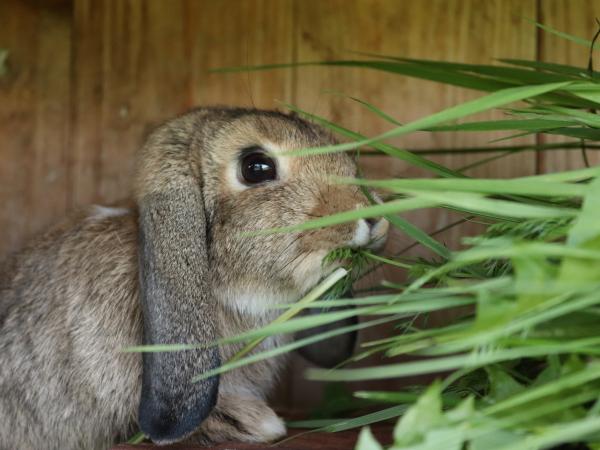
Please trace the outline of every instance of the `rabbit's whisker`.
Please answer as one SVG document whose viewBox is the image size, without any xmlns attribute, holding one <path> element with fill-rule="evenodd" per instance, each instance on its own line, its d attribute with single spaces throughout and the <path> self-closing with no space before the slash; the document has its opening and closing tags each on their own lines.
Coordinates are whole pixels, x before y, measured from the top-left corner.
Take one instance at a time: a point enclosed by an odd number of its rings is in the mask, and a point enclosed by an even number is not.
<svg viewBox="0 0 600 450">
<path fill-rule="evenodd" d="M 281 253 L 279 257 L 276 259 L 274 263 L 276 264 L 277 263 L 287 254 L 287 250 L 295 243 L 300 239 L 301 235 L 298 235 L 287 245 Z"/>
</svg>

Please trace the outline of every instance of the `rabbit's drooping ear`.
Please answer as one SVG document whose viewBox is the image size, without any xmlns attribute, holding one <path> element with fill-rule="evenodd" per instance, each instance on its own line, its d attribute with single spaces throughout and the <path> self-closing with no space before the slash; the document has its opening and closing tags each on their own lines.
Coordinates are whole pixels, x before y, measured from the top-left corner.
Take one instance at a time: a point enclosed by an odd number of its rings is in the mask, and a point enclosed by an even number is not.
<svg viewBox="0 0 600 450">
<path fill-rule="evenodd" d="M 189 148 L 194 124 L 179 118 L 155 132 L 141 152 L 137 176 L 136 196 L 139 208 L 139 272 L 145 344 L 210 344 L 216 340 L 215 305 L 212 298 L 208 269 L 207 226 L 198 163 L 192 161 Z M 193 433 L 208 415 L 216 403 L 218 388 L 218 376 L 196 383 L 192 382 L 193 377 L 220 365 L 219 351 L 215 346 L 191 350 L 143 354 L 143 372 L 141 401 L 139 407 L 139 423 L 142 431 L 156 443 L 165 444 L 180 440 Z"/>
</svg>

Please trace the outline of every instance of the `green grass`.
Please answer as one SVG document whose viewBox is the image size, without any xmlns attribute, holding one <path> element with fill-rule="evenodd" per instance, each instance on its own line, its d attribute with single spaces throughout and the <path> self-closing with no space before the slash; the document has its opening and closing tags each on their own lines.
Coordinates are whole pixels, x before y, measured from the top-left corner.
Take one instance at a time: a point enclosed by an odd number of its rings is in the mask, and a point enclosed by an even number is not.
<svg viewBox="0 0 600 450">
<path fill-rule="evenodd" d="M 368 55 L 368 59 L 295 64 L 362 68 L 393 73 L 483 91 L 483 96 L 405 124 L 363 99 L 350 98 L 390 125 L 389 131 L 370 138 L 287 104 L 290 109 L 346 138 L 344 144 L 296 151 L 295 156 L 361 149 L 360 155 L 383 154 L 428 171 L 433 178 L 376 180 L 350 179 L 332 181 L 382 189 L 387 193 L 386 203 L 306 222 L 298 226 L 257 232 L 288 232 L 332 225 L 365 217 L 385 215 L 396 228 L 427 250 L 430 256 L 416 260 L 405 255 L 358 255 L 364 272 L 366 263 L 389 266 L 406 273 L 406 283 L 384 283 L 361 298 L 331 298 L 314 302 L 312 306 L 356 305 L 355 309 L 281 321 L 228 340 L 242 343 L 280 333 L 289 333 L 323 324 L 354 314 L 364 316 L 360 329 L 390 321 L 397 323 L 396 332 L 377 341 L 365 342 L 350 362 L 333 370 L 309 369 L 308 379 L 335 382 L 388 379 L 437 374 L 437 381 L 397 392 L 355 392 L 357 406 L 367 399 L 376 411 L 350 418 L 307 421 L 300 423 L 333 432 L 398 417 L 392 449 L 470 450 L 539 449 L 579 444 L 591 449 L 600 448 L 600 167 L 590 167 L 580 170 L 502 180 L 472 178 L 428 159 L 428 155 L 444 153 L 494 153 L 493 159 L 524 151 L 580 150 L 584 156 L 591 149 L 597 149 L 600 138 L 600 85 L 594 72 L 585 68 L 535 61 L 505 59 L 495 66 L 409 59 L 383 55 Z M 495 145 L 447 150 L 410 151 L 385 141 L 417 131 L 435 133 L 509 131 L 513 137 L 528 134 L 562 136 L 563 143 L 514 146 Z M 433 208 L 447 209 L 487 225 L 481 234 L 464 240 L 462 250 L 453 251 L 397 214 L 408 211 Z M 442 324 L 424 326 L 429 313 L 459 308 L 462 313 Z M 382 449 L 367 427 L 362 430 L 357 446 L 358 450 Z M 468 121 L 470 115 L 499 108 L 507 117 L 494 121 Z M 592 42 L 537 24 L 543 30 L 587 46 L 591 54 Z M 240 358 L 235 364 L 249 363 L 277 353 L 282 349 Z M 351 363 L 377 354 L 382 362 L 358 368 Z M 291 66 L 284 64 L 232 70 L 272 70 Z M 397 355 L 410 355 L 403 363 L 386 361 Z M 316 336 L 304 345 L 327 336 Z M 297 348 L 297 342 L 282 351 Z"/>
<path fill-rule="evenodd" d="M 428 155 L 493 153 L 492 157 L 475 162 L 470 168 L 517 152 L 566 150 L 581 151 L 587 163 L 587 151 L 599 148 L 600 132 L 600 83 L 594 71 L 585 68 L 537 61 L 505 59 L 493 66 L 409 59 L 383 55 L 368 55 L 368 59 L 295 64 L 362 68 L 393 73 L 483 91 L 479 98 L 404 124 L 366 100 L 354 99 L 379 119 L 388 122 L 391 130 L 370 138 L 287 104 L 290 109 L 346 138 L 344 144 L 296 151 L 295 156 L 361 149 L 360 156 L 385 155 L 427 171 L 432 178 L 375 180 L 361 179 L 331 180 L 385 190 L 386 202 L 274 230 L 259 230 L 255 233 L 279 233 L 323 227 L 367 217 L 385 216 L 397 230 L 415 242 L 399 255 L 378 256 L 367 252 L 338 251 L 329 258 L 350 261 L 351 276 L 328 278 L 308 296 L 288 309 L 272 324 L 213 344 L 246 343 L 245 349 L 215 372 L 198 374 L 197 380 L 299 348 L 339 333 L 394 323 L 394 331 L 379 340 L 362 343 L 358 351 L 347 363 L 332 370 L 310 369 L 306 377 L 327 382 L 398 379 L 410 376 L 438 377 L 433 383 L 424 382 L 396 392 L 356 391 L 354 401 L 344 401 L 345 409 L 357 406 L 344 417 L 319 418 L 295 424 L 333 432 L 393 419 L 397 421 L 391 448 L 399 450 L 490 450 L 564 448 L 600 449 L 600 204 L 600 167 L 509 179 L 476 179 L 428 159 Z M 435 133 L 510 131 L 512 137 L 533 134 L 563 137 L 560 143 L 537 145 L 490 145 L 473 148 L 410 150 L 385 142 L 417 131 Z M 451 226 L 473 221 L 484 224 L 483 232 L 464 240 L 462 249 L 454 251 L 398 214 L 430 208 L 446 209 L 462 217 Z M 251 352 L 261 339 L 327 324 L 355 315 L 364 317 L 360 323 L 263 352 Z M 405 283 L 386 282 L 367 290 L 362 298 L 344 298 L 352 281 L 380 264 L 405 272 Z M 357 450 L 382 449 L 367 427 L 361 431 Z M 471 121 L 470 115 L 499 108 L 507 117 L 496 121 Z M 305 317 L 295 317 L 296 312 L 308 307 L 356 306 Z M 592 42 L 537 24 L 541 29 L 587 46 L 591 54 Z M 432 324 L 427 318 L 437 311 L 456 311 L 444 323 Z M 414 246 L 422 246 L 428 256 L 416 259 L 404 252 Z M 226 70 L 273 70 L 292 66 L 283 64 Z M 379 362 L 356 368 L 352 363 L 377 355 Z M 182 350 L 162 347 L 129 349 L 133 351 Z M 410 356 L 401 362 L 389 359 L 399 355 Z M 372 407 L 364 414 L 365 401 Z M 339 411 L 327 404 L 324 410 Z"/>
</svg>

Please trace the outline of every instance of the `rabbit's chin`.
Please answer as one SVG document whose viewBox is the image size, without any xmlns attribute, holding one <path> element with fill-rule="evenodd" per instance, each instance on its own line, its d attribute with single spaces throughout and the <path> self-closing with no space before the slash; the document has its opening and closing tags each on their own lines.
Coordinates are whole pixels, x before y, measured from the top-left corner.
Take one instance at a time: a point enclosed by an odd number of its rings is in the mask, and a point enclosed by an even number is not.
<svg viewBox="0 0 600 450">
<path fill-rule="evenodd" d="M 217 294 L 221 303 L 241 314 L 245 316 L 253 316 L 257 318 L 272 319 L 281 313 L 281 309 L 273 308 L 277 306 L 292 303 L 298 300 L 298 295 L 294 290 L 282 289 L 276 286 L 255 286 L 249 289 L 247 286 L 242 288 L 234 288 L 228 289 Z"/>
<path fill-rule="evenodd" d="M 277 305 L 289 304 L 297 301 L 324 278 L 336 269 L 340 264 L 334 263 L 323 265 L 323 259 L 328 252 L 324 250 L 309 253 L 304 256 L 302 262 L 298 264 L 288 279 L 277 282 L 273 280 L 262 282 L 247 279 L 220 289 L 215 293 L 221 303 L 243 315 L 266 317 L 280 314 L 281 310 L 273 307 Z"/>
</svg>

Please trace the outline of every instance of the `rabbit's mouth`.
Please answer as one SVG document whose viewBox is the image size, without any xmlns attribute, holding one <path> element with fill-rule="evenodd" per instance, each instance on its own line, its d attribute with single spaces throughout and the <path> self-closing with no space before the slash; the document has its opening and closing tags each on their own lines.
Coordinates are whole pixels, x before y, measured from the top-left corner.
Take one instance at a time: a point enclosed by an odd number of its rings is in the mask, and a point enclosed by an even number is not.
<svg viewBox="0 0 600 450">
<path fill-rule="evenodd" d="M 377 219 L 361 219 L 357 222 L 349 240 L 335 245 L 328 249 L 319 249 L 311 248 L 307 245 L 302 253 L 295 258 L 301 262 L 295 264 L 292 275 L 295 284 L 301 293 L 305 293 L 337 268 L 343 265 L 343 261 L 334 261 L 324 264 L 324 259 L 330 251 L 336 248 L 340 248 L 365 249 L 371 251 L 377 252 L 382 249 L 387 240 L 389 225 L 388 221 L 382 218 Z"/>
</svg>

